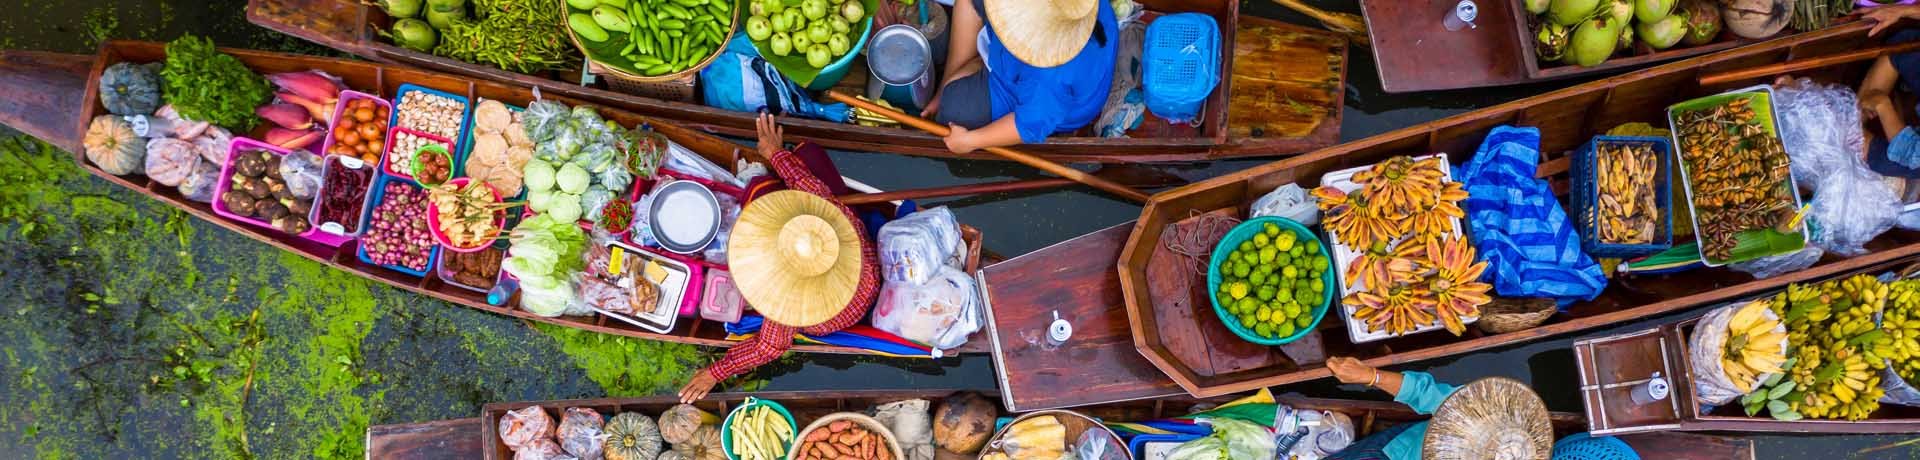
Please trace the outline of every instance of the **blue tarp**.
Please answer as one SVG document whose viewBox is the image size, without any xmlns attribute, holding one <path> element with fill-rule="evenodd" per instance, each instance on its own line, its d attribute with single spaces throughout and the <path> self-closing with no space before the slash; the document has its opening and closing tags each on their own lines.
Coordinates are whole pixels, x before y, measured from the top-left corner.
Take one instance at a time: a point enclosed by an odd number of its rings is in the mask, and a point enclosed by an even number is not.
<svg viewBox="0 0 1920 460">
<path fill-rule="evenodd" d="M 1599 265 L 1583 252 L 1567 214 L 1555 198 L 1548 183 L 1536 177 L 1539 159 L 1540 134 L 1538 129 L 1501 126 L 1492 130 L 1470 162 L 1463 166 L 1459 176 L 1470 195 L 1464 206 L 1471 229 L 1470 236 L 1480 258 L 1489 264 L 1486 276 L 1499 296 L 1518 298 L 1553 298 L 1562 309 L 1575 301 L 1592 299 L 1604 289 L 1607 281 Z"/>
</svg>

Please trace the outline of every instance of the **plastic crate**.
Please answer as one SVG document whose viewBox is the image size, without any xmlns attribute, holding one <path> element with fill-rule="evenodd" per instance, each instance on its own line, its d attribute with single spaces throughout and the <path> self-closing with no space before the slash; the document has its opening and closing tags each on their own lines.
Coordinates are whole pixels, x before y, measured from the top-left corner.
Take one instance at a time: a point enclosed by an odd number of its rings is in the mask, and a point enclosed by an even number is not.
<svg viewBox="0 0 1920 460">
<path fill-rule="evenodd" d="M 1583 250 L 1592 257 L 1627 259 L 1662 252 L 1672 247 L 1672 228 L 1670 164 L 1673 153 L 1672 144 L 1668 139 L 1657 137 L 1623 136 L 1596 136 L 1574 152 L 1572 159 L 1572 189 L 1570 193 L 1571 212 L 1570 216 L 1580 237 Z M 1659 210 L 1658 220 L 1655 225 L 1656 234 L 1651 242 L 1642 244 L 1610 243 L 1599 240 L 1599 188 L 1597 182 L 1598 167 L 1597 146 L 1602 143 L 1613 144 L 1652 144 L 1656 157 L 1655 197 L 1653 202 Z"/>
<path fill-rule="evenodd" d="M 464 164 L 471 156 L 471 151 L 475 144 L 474 140 L 477 135 L 472 127 L 472 115 L 468 115 L 467 127 L 463 132 L 463 136 L 459 143 L 460 149 L 454 154 L 459 161 L 453 167 L 455 173 L 454 178 L 467 177 Z M 507 201 L 524 201 L 526 193 L 524 185 L 516 193 L 502 197 Z M 522 107 L 506 104 L 502 102 L 511 114 L 522 114 L 526 110 Z M 476 106 L 489 99 L 481 98 L 474 105 Z"/>
<path fill-rule="evenodd" d="M 393 130 L 401 128 L 398 118 L 400 111 L 399 105 L 410 92 L 422 92 L 448 98 L 460 102 L 463 106 L 458 131 L 452 136 L 442 136 L 432 133 L 426 133 L 430 137 L 444 141 L 448 146 L 448 152 L 455 154 L 452 177 L 458 177 L 463 172 L 461 167 L 464 159 L 465 146 L 460 142 L 468 137 L 467 133 L 471 128 L 472 113 L 474 104 L 466 97 L 409 83 L 401 85 L 390 103 L 389 126 L 390 131 L 385 141 L 390 151 L 393 143 Z M 382 155 L 381 163 L 386 163 L 386 156 Z M 395 175 L 406 176 L 405 170 Z M 423 132 L 409 129 L 417 134 Z M 396 174 L 390 170 L 388 174 Z M 384 165 L 383 171 L 387 169 Z"/>
<path fill-rule="evenodd" d="M 226 195 L 231 189 L 236 160 L 242 151 L 263 150 L 283 157 L 289 154 L 289 150 L 260 141 L 244 137 L 236 137 L 230 144 L 226 162 L 222 165 L 211 206 L 216 215 L 279 233 L 286 233 L 270 223 L 234 212 L 227 208 L 224 200 L 218 198 Z M 307 231 L 293 236 L 310 241 L 337 247 L 352 238 L 322 233 L 318 228 L 310 225 Z"/>
<path fill-rule="evenodd" d="M 317 193 L 316 200 L 308 216 L 310 225 L 323 233 L 344 238 L 342 242 L 359 238 L 366 230 L 365 222 L 358 219 L 351 229 L 336 223 L 326 221 L 320 218 L 321 209 L 325 206 L 321 201 L 335 185 L 324 180 L 334 168 L 350 168 L 358 170 L 366 170 L 367 175 L 366 186 L 362 188 L 359 210 L 355 212 L 356 217 L 369 214 L 370 205 L 370 189 L 380 176 L 374 165 L 368 165 L 357 158 L 337 155 L 325 155 L 322 172 L 323 182 Z M 359 166 L 348 166 L 349 162 Z"/>
<path fill-rule="evenodd" d="M 354 100 L 365 99 L 373 101 L 377 106 L 387 109 L 389 113 L 389 124 L 394 120 L 392 103 L 375 95 L 352 90 L 343 90 L 340 94 L 338 102 L 333 112 L 333 120 L 341 120 L 346 114 L 346 108 L 349 102 Z M 330 153 L 336 141 L 332 133 L 333 126 L 329 125 L 326 130 L 327 135 L 323 141 L 320 153 L 332 156 Z M 382 130 L 383 136 L 391 133 L 391 125 L 387 130 Z M 375 155 L 384 155 L 384 150 Z"/>
<path fill-rule="evenodd" d="M 363 241 L 356 248 L 356 258 L 365 263 L 379 266 L 418 277 L 423 277 L 436 266 L 441 247 L 437 243 L 432 245 L 425 267 L 417 270 L 402 266 L 381 264 L 374 263 L 366 251 L 365 242 Z M 365 226 L 371 226 L 372 213 L 384 201 L 386 184 L 397 182 L 410 187 L 421 188 L 412 181 L 390 176 L 382 176 L 377 178 L 369 192 L 368 205 L 361 219 Z"/>
<path fill-rule="evenodd" d="M 1150 459 L 1146 450 L 1149 444 L 1163 443 L 1176 444 L 1183 443 L 1204 437 L 1203 435 L 1179 433 L 1171 434 L 1150 434 L 1134 436 L 1128 446 L 1133 458 L 1144 460 Z"/>
<path fill-rule="evenodd" d="M 1218 84 L 1221 73 L 1221 32 L 1214 17 L 1199 13 L 1182 13 L 1160 17 L 1149 24 L 1143 41 L 1142 68 L 1142 85 L 1148 109 L 1156 115 L 1174 122 L 1184 122 L 1196 119 L 1208 97 Z"/>
</svg>

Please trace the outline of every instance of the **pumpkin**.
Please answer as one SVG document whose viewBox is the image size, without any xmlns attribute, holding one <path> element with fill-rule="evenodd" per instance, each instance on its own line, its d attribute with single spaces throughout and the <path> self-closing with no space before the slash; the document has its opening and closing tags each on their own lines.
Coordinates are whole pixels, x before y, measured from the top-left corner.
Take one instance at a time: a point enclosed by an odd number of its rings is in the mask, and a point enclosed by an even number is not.
<svg viewBox="0 0 1920 460">
<path fill-rule="evenodd" d="M 688 442 L 676 445 L 675 450 L 679 452 L 689 460 L 726 460 L 727 456 L 723 450 L 720 430 L 713 425 L 703 425 Z"/>
<path fill-rule="evenodd" d="M 655 460 L 691 460 L 686 455 L 676 450 L 669 450 L 663 453 Z"/>
<path fill-rule="evenodd" d="M 161 79 L 155 65 L 137 65 L 126 62 L 121 62 L 109 67 L 101 75 L 99 85 L 99 96 L 103 105 L 110 112 L 117 115 L 144 115 L 152 113 L 161 106 Z"/>
<path fill-rule="evenodd" d="M 604 455 L 607 460 L 656 460 L 663 450 L 661 434 L 658 427 L 653 419 L 641 414 L 629 412 L 622 412 L 607 422 L 604 429 L 607 436 Z"/>
<path fill-rule="evenodd" d="M 708 422 L 705 420 L 714 417 L 690 404 L 680 404 L 670 408 L 660 416 L 659 424 L 663 439 L 669 443 L 677 445 L 688 442 L 700 427 Z"/>
<path fill-rule="evenodd" d="M 560 445 L 567 453 L 584 460 L 595 460 L 603 458 L 603 451 L 606 438 L 601 435 L 605 422 L 605 417 L 594 409 L 582 407 L 572 407 L 565 410 L 556 434 Z"/>
<path fill-rule="evenodd" d="M 142 172 L 147 151 L 147 140 L 136 135 L 132 128 L 131 123 L 119 117 L 110 115 L 101 115 L 92 120 L 83 141 L 87 158 L 102 170 L 115 175 L 137 174 Z"/>
<path fill-rule="evenodd" d="M 546 440 L 550 443 L 554 433 L 553 422 L 549 415 L 539 406 L 530 406 L 522 409 L 510 411 L 499 420 L 498 431 L 502 443 L 517 451 L 527 447 L 533 447 L 537 440 Z"/>
</svg>

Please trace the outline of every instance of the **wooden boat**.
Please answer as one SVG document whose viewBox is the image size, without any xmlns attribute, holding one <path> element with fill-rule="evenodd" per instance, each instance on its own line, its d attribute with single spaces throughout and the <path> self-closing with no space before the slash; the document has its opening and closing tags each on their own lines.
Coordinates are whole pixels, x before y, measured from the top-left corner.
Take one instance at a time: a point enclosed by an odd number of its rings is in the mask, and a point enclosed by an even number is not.
<svg viewBox="0 0 1920 460">
<path fill-rule="evenodd" d="M 539 405 L 554 415 L 569 407 L 589 407 L 610 415 L 622 411 L 633 411 L 655 416 L 679 402 L 673 395 L 641 398 L 591 399 L 486 404 L 480 417 L 409 424 L 372 426 L 368 431 L 368 459 L 422 460 L 484 457 L 491 459 L 512 459 L 512 452 L 499 442 L 494 427 L 507 411 Z M 908 390 L 900 391 L 836 391 L 715 394 L 695 406 L 721 416 L 747 397 L 777 401 L 790 410 L 802 427 L 815 418 L 834 412 L 866 410 L 879 404 L 910 399 L 925 399 L 936 402 L 957 392 L 953 390 Z M 1681 458 L 1693 460 L 1750 459 L 1753 453 L 1751 440 L 1685 433 L 1652 433 L 1621 438 L 1641 452 L 1660 452 L 1672 454 L 1661 458 Z M 1337 412 L 1352 418 L 1360 434 L 1373 433 L 1400 423 L 1427 419 L 1399 403 L 1317 398 L 1282 394 L 1277 401 L 1298 409 Z M 1075 410 L 1107 422 L 1150 420 L 1183 415 L 1198 407 L 1230 401 L 1229 397 L 1202 399 L 1185 398 L 1105 404 Z M 1578 413 L 1554 412 L 1549 414 L 1559 436 L 1582 431 L 1585 421 Z M 1011 416 L 1016 412 L 1001 410 L 1002 416 Z"/>
<path fill-rule="evenodd" d="M 1229 157 L 1282 155 L 1307 151 L 1339 142 L 1346 67 L 1346 41 L 1331 33 L 1238 14 L 1238 0 L 1148 0 L 1140 2 L 1151 14 L 1197 12 L 1213 15 L 1223 27 L 1223 57 L 1227 76 L 1207 104 L 1200 128 L 1169 124 L 1151 116 L 1130 138 L 1094 138 L 1089 129 L 1021 149 L 1058 162 L 1092 162 L 1115 163 L 1197 161 Z M 381 9 L 357 0 L 249 0 L 247 15 L 252 23 L 376 61 L 409 65 L 494 81 L 541 87 L 543 91 L 686 123 L 691 128 L 735 136 L 752 137 L 753 114 L 728 111 L 685 101 L 672 101 L 614 92 L 598 86 L 580 86 L 578 72 L 566 75 L 526 75 L 434 56 L 397 47 L 377 36 L 392 23 Z M 861 151 L 905 153 L 946 158 L 999 159 L 983 152 L 962 155 L 949 152 L 940 138 L 906 128 L 870 127 L 813 120 L 783 119 L 788 135 L 810 139 L 832 148 Z M 848 94 L 864 94 L 865 76 L 864 61 L 839 85 Z"/>
<path fill-rule="evenodd" d="M 363 262 L 355 256 L 358 242 L 350 242 L 338 248 L 216 216 L 209 205 L 185 199 L 173 187 L 157 184 L 142 176 L 116 176 L 100 170 L 85 159 L 80 141 L 90 119 L 106 112 L 97 101 L 97 78 L 107 66 L 122 61 L 151 62 L 165 59 L 163 43 L 116 41 L 104 44 L 99 56 L 13 51 L 0 52 L 0 112 L 0 121 L 74 153 L 81 166 L 99 177 L 185 211 L 201 219 L 275 247 L 392 286 L 482 311 L 585 330 L 644 339 L 718 347 L 730 346 L 723 323 L 696 318 L 683 319 L 668 333 L 654 333 L 606 316 L 546 318 L 518 307 L 518 296 L 499 306 L 489 304 L 485 295 L 447 284 L 435 276 L 414 276 Z M 523 106 L 535 98 L 530 88 L 482 81 L 396 66 L 357 61 L 223 48 L 260 74 L 318 69 L 343 78 L 348 87 L 391 98 L 401 84 L 412 84 L 467 97 L 499 100 L 510 105 Z M 644 117 L 620 110 L 601 109 L 602 117 L 629 127 L 646 124 L 669 139 L 720 164 L 732 165 L 736 156 L 758 157 L 754 150 L 708 134 L 686 128 L 671 120 Z M 969 227 L 962 230 L 970 245 L 969 266 L 977 269 L 980 257 L 979 232 Z M 797 343 L 796 352 L 865 353 L 862 349 Z M 979 352 L 987 348 L 983 340 L 973 340 L 955 352 Z M 547 97 L 571 105 L 581 103 L 564 97 Z"/>
<path fill-rule="evenodd" d="M 1546 158 L 1538 174 L 1563 192 L 1567 187 L 1568 151 L 1608 128 L 1627 122 L 1660 120 L 1667 103 L 1754 83 L 1752 79 L 1702 87 L 1695 83 L 1699 77 L 1730 69 L 1861 48 L 1868 43 L 1864 25 L 1852 24 L 1782 39 L 1779 47 L 1743 48 L 1601 80 L 1409 128 L 1257 167 L 1157 194 L 1137 222 L 1103 230 L 988 267 L 978 276 L 989 300 L 995 361 L 1007 404 L 1025 411 L 1185 393 L 1214 396 L 1328 377 L 1324 356 L 1356 356 L 1377 367 L 1457 355 L 1610 325 L 1620 321 L 1688 309 L 1779 288 L 1789 283 L 1823 279 L 1870 269 L 1920 254 L 1920 232 L 1892 230 L 1868 245 L 1869 254 L 1845 259 L 1831 257 L 1808 269 L 1764 280 L 1724 269 L 1699 270 L 1671 276 L 1642 276 L 1619 280 L 1596 301 L 1579 303 L 1536 328 L 1501 335 L 1470 331 L 1463 337 L 1428 332 L 1359 346 L 1349 342 L 1339 321 L 1323 321 L 1318 332 L 1285 351 L 1250 346 L 1223 328 L 1202 293 L 1159 290 L 1150 275 L 1173 267 L 1155 253 L 1165 225 L 1197 214 L 1218 211 L 1244 216 L 1246 204 L 1280 185 L 1295 182 L 1311 187 L 1324 172 L 1370 164 L 1395 155 L 1473 151 L 1490 128 L 1502 125 L 1540 126 Z M 1866 63 L 1859 62 L 1803 74 L 1831 81 L 1853 81 Z M 1071 322 L 1073 337 L 1057 347 L 1041 339 L 1056 318 Z M 1058 260 L 1094 260 L 1092 254 L 1118 254 L 1120 260 L 1061 267 Z M 1064 385 L 1098 391 L 1053 392 Z"/>
<path fill-rule="evenodd" d="M 1693 396 L 1695 370 L 1689 361 L 1689 339 L 1699 318 L 1689 319 L 1642 330 L 1577 341 L 1573 345 L 1581 386 L 1581 398 L 1592 431 L 1598 434 L 1619 434 L 1670 431 L 1736 431 L 1782 433 L 1920 433 L 1920 407 L 1884 404 L 1864 421 L 1815 419 L 1784 421 L 1771 418 L 1746 416 L 1738 402 L 1717 407 L 1703 406 Z M 1636 404 L 1631 397 L 1632 390 L 1657 376 L 1664 376 L 1673 390 L 1669 398 L 1647 404 Z M 1903 264 L 1892 268 L 1914 269 L 1911 265 Z"/>
<path fill-rule="evenodd" d="M 1442 28 L 1442 19 L 1456 0 L 1361 0 L 1360 7 L 1370 31 L 1369 39 L 1384 91 L 1392 93 L 1499 86 L 1541 82 L 1629 69 L 1746 46 L 1773 48 L 1783 45 L 1770 41 L 1759 41 L 1739 38 L 1724 32 L 1718 41 L 1698 46 L 1682 46 L 1662 51 L 1643 49 L 1631 56 L 1618 56 L 1596 66 L 1584 67 L 1567 64 L 1542 65 L 1535 57 L 1535 39 L 1529 25 L 1530 18 L 1521 0 L 1485 0 L 1477 2 L 1479 13 L 1475 28 L 1450 32 Z"/>
</svg>

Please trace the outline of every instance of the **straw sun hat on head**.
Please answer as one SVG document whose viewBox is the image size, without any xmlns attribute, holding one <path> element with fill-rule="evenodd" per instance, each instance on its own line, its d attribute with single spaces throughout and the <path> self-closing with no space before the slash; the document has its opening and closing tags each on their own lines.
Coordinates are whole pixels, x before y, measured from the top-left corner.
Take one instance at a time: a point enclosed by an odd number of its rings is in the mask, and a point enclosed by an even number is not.
<svg viewBox="0 0 1920 460">
<path fill-rule="evenodd" d="M 982 0 L 994 33 L 1009 51 L 1027 64 L 1043 68 L 1062 65 L 1073 59 L 1087 44 L 1099 16 L 1099 2 L 1106 0 Z"/>
<path fill-rule="evenodd" d="M 1544 403 L 1530 387 L 1512 379 L 1496 377 L 1478 380 L 1457 389 L 1436 410 L 1423 440 L 1422 458 L 1432 460 L 1486 459 L 1491 460 L 1548 460 L 1555 440 Z"/>
<path fill-rule="evenodd" d="M 862 257 L 861 240 L 852 222 L 829 200 L 806 192 L 789 190 L 774 192 L 753 200 L 742 210 L 729 238 L 729 265 L 743 298 L 770 321 L 793 327 L 808 327 L 828 321 L 845 309 L 854 296 L 860 280 Z"/>
</svg>

